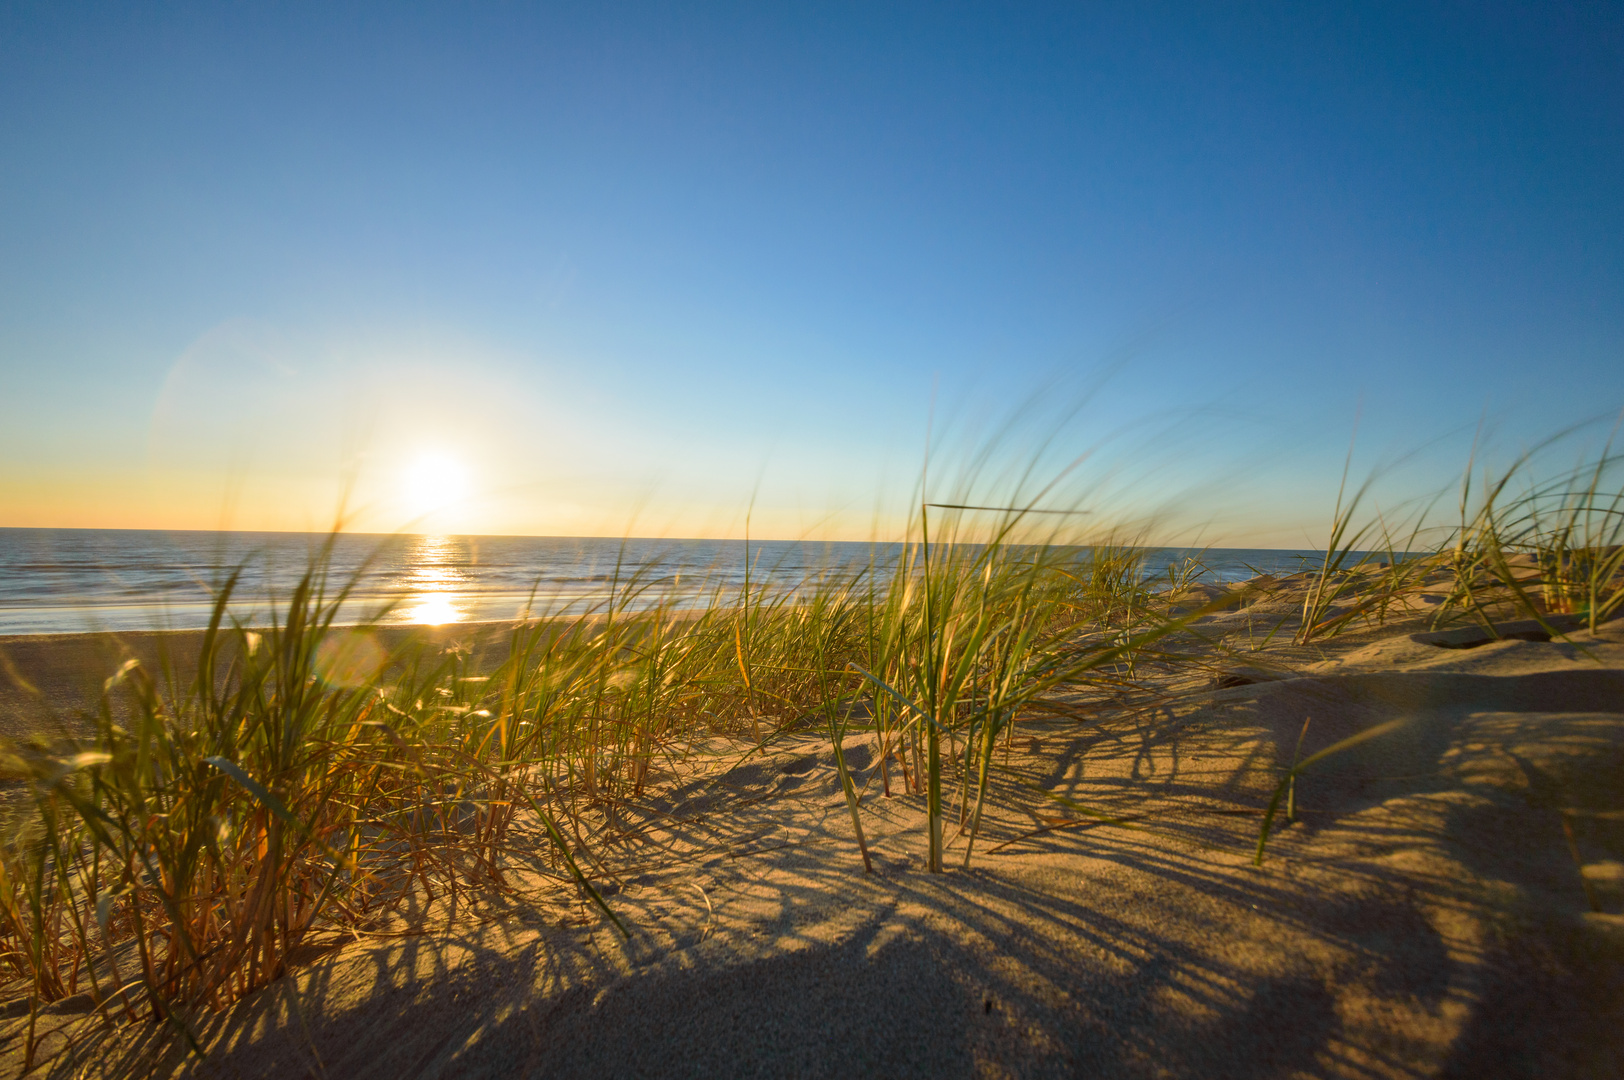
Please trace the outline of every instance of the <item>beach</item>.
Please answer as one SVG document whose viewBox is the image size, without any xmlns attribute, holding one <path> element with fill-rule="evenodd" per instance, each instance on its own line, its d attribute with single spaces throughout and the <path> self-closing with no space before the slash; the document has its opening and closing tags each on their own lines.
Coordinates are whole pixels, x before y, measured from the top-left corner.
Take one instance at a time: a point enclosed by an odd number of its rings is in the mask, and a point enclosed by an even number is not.
<svg viewBox="0 0 1624 1080">
<path fill-rule="evenodd" d="M 186 682 L 196 678 L 198 652 L 206 633 L 200 630 L 0 635 L 0 737 L 15 739 L 62 730 L 84 730 L 79 714 L 94 711 L 106 681 L 128 660 L 138 660 L 149 670 Z M 410 641 L 441 644 L 454 640 L 477 641 L 488 653 L 499 652 L 510 623 L 477 623 L 454 627 L 383 626 L 368 630 L 385 649 L 396 649 Z"/>
<path fill-rule="evenodd" d="M 0 1080 L 540 1080 L 553 1077 L 1210 1080 L 1624 1080 L 1624 5 L 1206 4 L 103 4 L 0 6 Z"/>
<path fill-rule="evenodd" d="M 653 799 L 602 818 L 590 876 L 627 936 L 578 892 L 517 873 L 507 894 L 443 898 L 361 930 L 312 935 L 285 977 L 221 1013 L 193 1014 L 204 1059 L 159 1024 L 107 1025 L 74 999 L 48 1008 L 34 1021 L 74 1039 L 43 1074 L 281 1076 L 1297 1076 L 1617 1076 L 1619 1025 L 1624 1019 L 1624 796 L 1624 623 L 1538 640 L 1457 632 L 1445 641 L 1430 629 L 1424 588 L 1383 624 L 1300 646 L 1287 637 L 1302 600 L 1288 582 L 1267 599 L 1197 617 L 1169 646 L 1189 657 L 1150 692 L 1122 697 L 1060 690 L 1010 735 L 969 870 L 953 815 L 943 875 L 926 873 L 923 798 L 900 790 L 885 798 L 871 734 L 842 743 L 860 798 L 873 872 L 864 873 L 828 738 L 789 730 L 761 750 L 751 737 L 715 737 L 657 781 Z M 28 663 L 66 681 L 105 660 L 107 643 L 33 640 Z M 1302 772 L 1257 864 L 1259 825 L 1284 771 L 1353 736 L 1381 729 Z M 13 1006 L 3 1037 L 15 1065 L 24 1018 Z M 1241 654 L 1268 626 L 1274 638 Z"/>
</svg>

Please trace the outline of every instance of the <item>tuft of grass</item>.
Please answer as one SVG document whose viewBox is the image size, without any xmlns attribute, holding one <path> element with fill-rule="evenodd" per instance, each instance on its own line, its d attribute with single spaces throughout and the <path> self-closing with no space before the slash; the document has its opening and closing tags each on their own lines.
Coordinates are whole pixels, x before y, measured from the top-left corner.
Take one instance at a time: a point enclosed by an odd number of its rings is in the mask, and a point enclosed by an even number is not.
<svg viewBox="0 0 1624 1080">
<path fill-rule="evenodd" d="M 1353 514 L 1372 483 L 1368 481 L 1348 501 L 1339 495 L 1326 555 L 1306 598 L 1298 643 L 1333 636 L 1359 618 L 1378 624 L 1426 586 L 1448 587 L 1431 621 L 1434 628 L 1462 619 L 1477 623 L 1491 639 L 1499 637 L 1498 623 L 1510 618 L 1532 618 L 1553 636 L 1565 636 L 1573 624 L 1556 616 L 1576 616 L 1590 632 L 1624 611 L 1624 489 L 1618 475 L 1624 456 L 1614 451 L 1611 437 L 1597 454 L 1568 469 L 1541 468 L 1541 456 L 1573 433 L 1572 429 L 1533 447 L 1474 486 L 1474 465 L 1469 463 L 1460 484 L 1458 525 L 1434 539 L 1432 550 L 1418 550 L 1427 531 L 1424 512 L 1414 516 L 1401 544 L 1379 516 L 1356 529 Z M 1266 810 L 1256 845 L 1255 862 L 1261 866 L 1273 821 L 1284 798 L 1291 819 L 1297 778 L 1310 766 L 1405 724 L 1403 718 L 1365 730 L 1290 766 L 1281 779 Z M 1387 560 L 1372 566 L 1373 553 L 1353 550 L 1368 537 L 1379 537 Z M 1331 608 L 1337 600 L 1349 603 L 1345 611 Z"/>
<path fill-rule="evenodd" d="M 413 905 L 455 899 L 475 886 L 503 887 L 508 832 L 518 804 L 532 806 L 552 842 L 556 866 L 590 890 L 553 815 L 557 802 L 533 770 L 561 747 L 531 733 L 559 705 L 562 688 L 591 674 L 592 645 L 584 635 L 575 661 L 557 665 L 533 633 L 488 681 L 470 678 L 465 654 L 414 648 L 388 655 L 376 642 L 376 618 L 354 628 L 333 625 L 353 582 L 333 589 L 325 573 L 328 545 L 264 629 L 249 630 L 230 619 L 235 575 L 221 587 L 190 678 L 167 659 L 155 670 L 132 658 L 106 681 L 85 737 L 51 743 L 37 738 L 5 747 L 4 772 L 24 785 L 29 801 L 0 848 L 0 930 L 4 962 L 27 981 L 37 1003 L 88 990 L 101 1008 L 160 1018 L 182 1027 L 191 1006 L 219 1009 L 282 975 L 294 950 L 315 931 L 366 928 Z"/>
</svg>

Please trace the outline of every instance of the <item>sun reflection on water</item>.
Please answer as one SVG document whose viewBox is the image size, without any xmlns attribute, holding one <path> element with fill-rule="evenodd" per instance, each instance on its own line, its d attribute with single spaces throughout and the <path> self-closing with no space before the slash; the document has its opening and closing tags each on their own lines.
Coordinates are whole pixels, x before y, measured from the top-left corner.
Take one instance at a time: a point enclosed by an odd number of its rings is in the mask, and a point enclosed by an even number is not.
<svg viewBox="0 0 1624 1080">
<path fill-rule="evenodd" d="M 420 596 L 413 599 L 413 606 L 407 610 L 407 622 L 418 625 L 441 625 L 461 621 L 466 617 L 449 596 Z"/>
<path fill-rule="evenodd" d="M 465 598 L 458 595 L 466 579 L 463 545 L 455 538 L 446 536 L 419 536 L 413 538 L 406 554 L 407 566 L 405 586 L 411 595 L 402 608 L 406 622 L 418 625 L 441 625 L 465 620 L 468 616 L 461 603 Z"/>
</svg>

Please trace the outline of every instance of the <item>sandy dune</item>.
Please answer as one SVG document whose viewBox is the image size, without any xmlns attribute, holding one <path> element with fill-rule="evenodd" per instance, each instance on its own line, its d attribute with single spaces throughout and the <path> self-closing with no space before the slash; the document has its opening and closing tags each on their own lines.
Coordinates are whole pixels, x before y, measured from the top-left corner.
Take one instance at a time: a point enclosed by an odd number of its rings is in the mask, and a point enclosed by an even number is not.
<svg viewBox="0 0 1624 1080">
<path fill-rule="evenodd" d="M 1344 637 L 1321 649 L 1275 645 L 1151 696 L 1116 704 L 1076 695 L 1069 715 L 1027 722 L 1014 740 L 969 871 L 960 868 L 965 839 L 949 848 L 950 873 L 925 874 L 922 797 L 883 798 L 869 736 L 850 739 L 877 873 L 863 874 L 825 740 L 796 734 L 732 770 L 670 777 L 670 794 L 638 820 L 603 823 L 602 889 L 633 935 L 626 941 L 591 907 L 551 886 L 521 898 L 436 910 L 367 938 L 314 945 L 296 974 L 222 1016 L 196 1018 L 209 1057 L 200 1064 L 176 1039 L 145 1023 L 118 1031 L 59 1009 L 41 1020 L 75 1041 L 44 1068 L 47 1075 L 178 1073 L 226 1077 L 599 1076 L 1600 1077 L 1624 1074 L 1624 624 L 1551 642 L 1510 639 L 1462 649 L 1418 640 L 1419 622 Z M 1312 767 L 1297 783 L 1295 823 L 1281 822 L 1261 870 L 1252 865 L 1260 814 L 1285 767 L 1353 734 L 1398 719 L 1397 728 Z M 1201 620 L 1199 634 L 1245 642 L 1245 621 L 1270 618 L 1261 605 Z M 3 1029 L 15 1068 L 23 1017 Z M 1043 791 L 1121 820 L 1106 825 Z"/>
</svg>

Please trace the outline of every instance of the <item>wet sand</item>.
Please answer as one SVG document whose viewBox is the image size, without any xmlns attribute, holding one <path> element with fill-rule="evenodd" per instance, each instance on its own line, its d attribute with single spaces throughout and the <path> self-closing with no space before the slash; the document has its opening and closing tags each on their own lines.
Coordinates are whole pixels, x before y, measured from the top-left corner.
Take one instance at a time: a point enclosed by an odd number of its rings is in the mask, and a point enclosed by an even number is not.
<svg viewBox="0 0 1624 1080">
<path fill-rule="evenodd" d="M 197 655 L 205 633 L 200 630 L 108 632 L 0 636 L 0 737 L 16 738 L 39 732 L 82 730 L 75 716 L 95 708 L 102 686 L 127 659 L 137 659 L 152 672 L 173 674 L 180 681 L 195 679 Z M 367 629 L 387 652 L 398 652 L 412 643 L 435 649 L 459 642 L 477 649 L 481 663 L 494 666 L 507 656 L 508 636 L 516 624 L 508 621 L 430 626 L 390 625 Z"/>
</svg>

